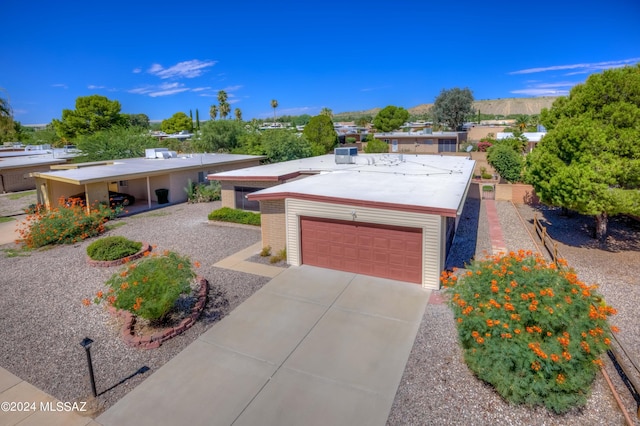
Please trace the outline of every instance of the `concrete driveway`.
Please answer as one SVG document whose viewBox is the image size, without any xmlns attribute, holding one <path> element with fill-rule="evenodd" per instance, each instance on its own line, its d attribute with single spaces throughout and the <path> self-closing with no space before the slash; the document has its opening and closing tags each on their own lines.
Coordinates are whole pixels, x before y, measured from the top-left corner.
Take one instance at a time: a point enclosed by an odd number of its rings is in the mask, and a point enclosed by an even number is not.
<svg viewBox="0 0 640 426">
<path fill-rule="evenodd" d="M 418 285 L 307 266 L 289 268 L 276 277 L 95 420 L 104 425 L 277 425 L 385 425 L 430 294 Z"/>
</svg>

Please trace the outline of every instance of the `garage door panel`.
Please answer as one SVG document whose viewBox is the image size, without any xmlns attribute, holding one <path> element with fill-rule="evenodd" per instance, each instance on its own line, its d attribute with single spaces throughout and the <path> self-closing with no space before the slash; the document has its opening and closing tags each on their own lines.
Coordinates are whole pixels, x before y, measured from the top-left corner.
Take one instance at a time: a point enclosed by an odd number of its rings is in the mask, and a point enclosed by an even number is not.
<svg viewBox="0 0 640 426">
<path fill-rule="evenodd" d="M 300 221 L 301 225 L 301 241 L 302 263 L 363 274 L 418 283 L 422 282 L 422 230 L 418 228 L 404 228 L 354 222 L 348 222 L 325 219 L 303 217 Z"/>
</svg>

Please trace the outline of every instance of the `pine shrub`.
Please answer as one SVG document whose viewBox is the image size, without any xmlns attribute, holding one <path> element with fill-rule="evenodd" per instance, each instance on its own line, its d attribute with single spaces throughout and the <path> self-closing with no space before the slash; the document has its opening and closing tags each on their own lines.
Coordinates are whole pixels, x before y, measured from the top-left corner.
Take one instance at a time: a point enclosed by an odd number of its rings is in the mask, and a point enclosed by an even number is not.
<svg viewBox="0 0 640 426">
<path fill-rule="evenodd" d="M 91 259 L 101 261 L 108 261 L 120 259 L 130 256 L 141 250 L 142 246 L 142 242 L 136 242 L 120 236 L 110 236 L 108 237 L 102 238 L 90 244 L 87 248 L 87 254 Z"/>
</svg>

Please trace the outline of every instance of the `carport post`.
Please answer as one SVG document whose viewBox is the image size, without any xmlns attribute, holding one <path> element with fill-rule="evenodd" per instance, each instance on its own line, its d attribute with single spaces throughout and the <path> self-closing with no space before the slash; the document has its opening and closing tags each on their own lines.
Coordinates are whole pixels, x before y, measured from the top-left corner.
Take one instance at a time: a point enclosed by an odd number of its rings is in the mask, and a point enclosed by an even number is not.
<svg viewBox="0 0 640 426">
<path fill-rule="evenodd" d="M 148 209 L 151 209 L 151 202 L 150 187 L 150 183 L 149 176 L 146 177 L 147 191 Z"/>
</svg>

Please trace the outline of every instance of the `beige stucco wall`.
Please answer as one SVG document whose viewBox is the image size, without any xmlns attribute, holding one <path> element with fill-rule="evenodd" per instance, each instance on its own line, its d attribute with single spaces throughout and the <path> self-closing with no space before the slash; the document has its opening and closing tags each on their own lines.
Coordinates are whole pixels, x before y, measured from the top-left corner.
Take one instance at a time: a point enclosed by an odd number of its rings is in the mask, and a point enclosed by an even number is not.
<svg viewBox="0 0 640 426">
<path fill-rule="evenodd" d="M 0 181 L 0 192 L 12 192 L 36 189 L 36 182 L 35 178 L 29 176 L 30 173 L 35 172 L 46 172 L 50 171 L 50 165 L 44 165 L 42 166 L 32 166 L 1 170 L 2 179 Z"/>
</svg>

